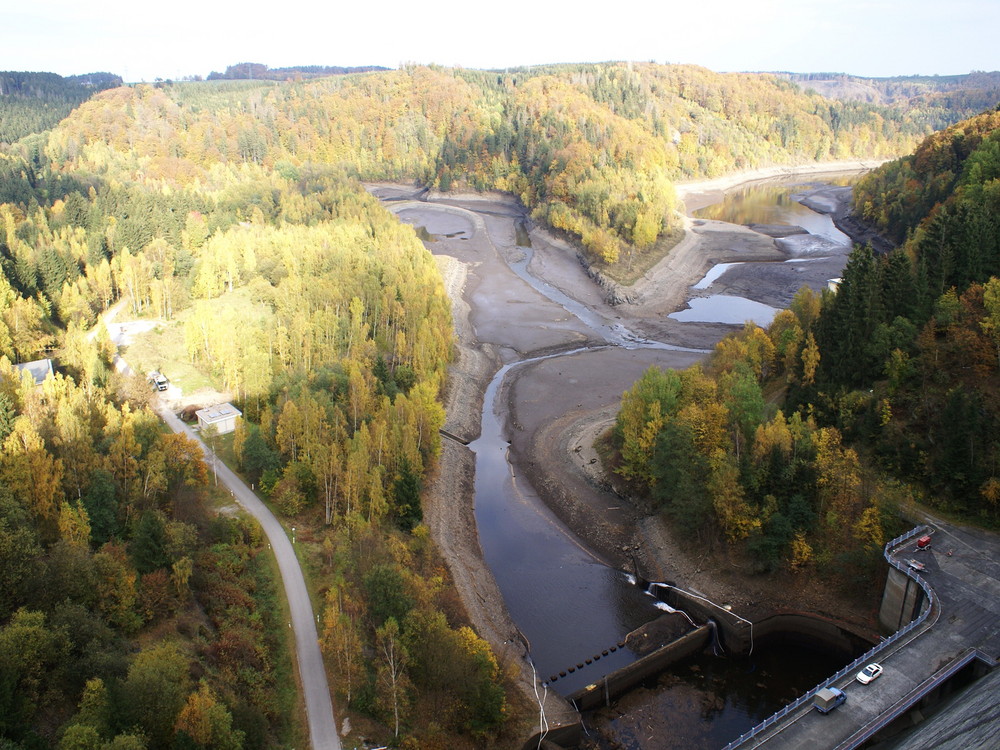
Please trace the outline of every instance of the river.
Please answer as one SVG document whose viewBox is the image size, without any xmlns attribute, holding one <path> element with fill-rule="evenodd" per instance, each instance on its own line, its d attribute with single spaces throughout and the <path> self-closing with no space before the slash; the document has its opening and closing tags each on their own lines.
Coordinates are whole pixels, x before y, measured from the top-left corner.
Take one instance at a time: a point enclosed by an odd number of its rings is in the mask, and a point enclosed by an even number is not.
<svg viewBox="0 0 1000 750">
<path fill-rule="evenodd" d="M 548 510 L 531 487 L 508 462 L 501 402 L 496 398 L 501 383 L 509 370 L 527 363 L 507 364 L 496 376 L 487 393 L 482 418 L 482 437 L 471 446 L 476 453 L 476 513 L 481 545 L 514 620 L 531 643 L 531 654 L 543 680 L 621 642 L 627 633 L 661 614 L 654 600 L 629 582 L 629 577 L 597 560 Z M 634 750 L 670 747 L 720 747 L 824 679 L 845 662 L 845 655 L 831 655 L 798 642 L 760 648 L 749 657 L 734 659 L 708 652 L 675 666 L 618 705 L 633 705 L 602 728 L 606 738 L 593 740 L 601 748 L 626 747 Z M 814 212 L 797 201 L 798 194 L 815 186 L 815 181 L 794 180 L 743 186 L 727 192 L 721 201 L 695 212 L 696 217 L 739 224 L 796 225 L 809 232 L 796 238 L 798 245 L 849 247 L 849 239 L 834 226 L 830 216 Z M 602 675 L 637 657 L 625 647 L 551 684 L 563 695 L 598 680 Z M 649 344 L 619 327 L 612 332 L 557 292 L 548 295 L 600 333 L 610 345 L 641 346 Z M 644 737 L 641 726 L 656 726 L 653 717 L 670 716 L 670 742 L 662 736 Z M 546 294 L 545 285 L 529 277 L 527 260 L 513 270 Z M 722 305 L 752 301 L 729 297 Z M 728 267 L 709 273 L 720 278 Z"/>
<path fill-rule="evenodd" d="M 630 650 L 616 648 L 623 636 L 657 615 L 653 600 L 631 584 L 624 573 L 609 567 L 586 549 L 551 513 L 528 482 L 508 463 L 508 442 L 504 434 L 504 419 L 496 410 L 498 390 L 509 369 L 527 364 L 531 361 L 504 366 L 493 379 L 485 396 L 481 437 L 469 445 L 476 454 L 476 520 L 484 556 L 497 581 L 513 619 L 530 643 L 531 655 L 542 679 L 574 666 L 574 672 L 561 679 L 558 691 L 564 694 L 588 684 L 602 674 L 630 663 L 635 657 Z M 598 668 L 576 671 L 574 665 L 609 650 Z"/>
<path fill-rule="evenodd" d="M 638 658 L 630 649 L 619 647 L 628 633 L 662 614 L 655 600 L 631 583 L 626 572 L 609 567 L 558 521 L 509 457 L 509 420 L 504 411 L 503 382 L 512 370 L 571 355 L 566 351 L 541 357 L 514 358 L 497 372 L 485 394 L 479 439 L 469 445 L 476 455 L 475 512 L 481 547 L 513 620 L 530 645 L 530 655 L 540 679 L 563 696 L 598 680 L 606 673 Z M 750 657 L 737 659 L 708 652 L 682 663 L 620 701 L 616 719 L 600 719 L 602 739 L 594 737 L 592 747 L 649 750 L 671 747 L 720 747 L 813 686 L 847 662 L 845 655 L 830 655 L 799 643 L 786 643 L 777 648 L 756 648 Z M 801 180 L 788 183 L 769 182 L 730 190 L 722 201 L 699 211 L 699 217 L 742 224 L 793 224 L 810 231 L 794 241 L 799 246 L 831 248 L 846 257 L 845 239 L 828 218 L 802 206 L 792 196 L 812 184 Z M 687 349 L 645 338 L 577 303 L 529 272 L 530 249 L 522 232 L 516 234 L 523 254 L 507 256 L 507 268 L 556 305 L 606 347 L 621 349 Z M 425 241 L 434 242 L 455 233 L 454 227 L 423 227 Z M 710 271 L 717 279 L 731 268 Z M 658 728 L 648 738 L 642 726 Z M 664 720 L 671 740 L 664 738 Z"/>
<path fill-rule="evenodd" d="M 821 185 L 833 185 L 844 186 L 853 184 L 857 177 L 840 177 L 818 181 L 814 179 L 788 179 L 747 184 L 726 191 L 722 200 L 694 211 L 693 217 L 718 220 L 735 224 L 752 225 L 784 225 L 801 227 L 814 237 L 819 237 L 841 244 L 848 244 L 850 239 L 836 227 L 829 215 L 816 212 L 803 205 L 798 199 L 802 194 Z"/>
</svg>

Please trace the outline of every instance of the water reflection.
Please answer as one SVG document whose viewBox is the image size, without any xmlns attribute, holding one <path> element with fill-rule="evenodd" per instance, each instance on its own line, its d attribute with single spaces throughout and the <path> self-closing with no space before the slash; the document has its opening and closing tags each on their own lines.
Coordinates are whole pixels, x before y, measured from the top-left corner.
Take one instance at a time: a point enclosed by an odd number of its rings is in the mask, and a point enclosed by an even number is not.
<svg viewBox="0 0 1000 750">
<path fill-rule="evenodd" d="M 723 199 L 719 202 L 693 212 L 694 217 L 745 225 L 764 224 L 800 226 L 811 234 L 825 238 L 839 245 L 850 245 L 850 239 L 837 229 L 828 215 L 818 213 L 797 202 L 800 196 L 819 186 L 817 182 L 797 182 L 792 184 L 753 184 L 727 191 Z"/>
<path fill-rule="evenodd" d="M 730 263 L 723 263 L 717 264 L 711 268 L 701 280 L 691 287 L 693 290 L 700 290 L 709 288 L 713 282 L 720 278 L 728 269 L 741 264 L 740 262 L 734 262 Z"/>
<path fill-rule="evenodd" d="M 515 228 L 516 234 L 515 242 L 516 246 L 524 248 L 531 248 L 532 245 L 525 221 L 518 221 Z"/>
<path fill-rule="evenodd" d="M 481 437 L 468 446 L 476 453 L 475 512 L 481 547 L 514 621 L 531 644 L 531 654 L 542 679 L 567 671 L 552 687 L 562 694 L 570 693 L 635 660 L 635 655 L 627 649 L 621 649 L 578 672 L 575 666 L 621 640 L 626 634 L 658 615 L 651 599 L 627 581 L 626 576 L 598 561 L 551 513 L 528 482 L 517 476 L 508 461 L 508 445 L 496 401 L 501 382 L 510 370 L 527 362 L 505 365 L 494 378 L 485 395 Z M 547 356 L 526 361 L 536 363 Z"/>
<path fill-rule="evenodd" d="M 751 321 L 762 327 L 769 326 L 778 311 L 776 308 L 741 297 L 726 295 L 711 295 L 707 297 L 689 299 L 690 308 L 669 314 L 670 318 L 684 322 L 708 322 L 738 325 Z"/>
<path fill-rule="evenodd" d="M 833 206 L 834 199 L 828 191 L 816 192 L 833 184 L 840 186 L 854 184 L 857 174 L 821 182 L 755 183 L 727 191 L 720 201 L 694 212 L 695 217 L 751 226 L 760 225 L 798 226 L 806 230 L 806 234 L 793 234 L 775 239 L 776 245 L 790 257 L 788 262 L 818 259 L 846 255 L 850 248 L 850 239 L 836 228 L 830 215 L 816 212 L 798 202 L 812 193 L 816 194 L 815 203 Z M 705 322 L 738 325 L 751 321 L 762 327 L 769 325 L 778 311 L 773 307 L 746 298 L 729 295 L 714 295 L 689 299 L 689 308 L 670 314 L 670 318 L 684 322 Z M 691 290 L 707 289 L 737 263 L 724 263 L 713 266 Z"/>
</svg>

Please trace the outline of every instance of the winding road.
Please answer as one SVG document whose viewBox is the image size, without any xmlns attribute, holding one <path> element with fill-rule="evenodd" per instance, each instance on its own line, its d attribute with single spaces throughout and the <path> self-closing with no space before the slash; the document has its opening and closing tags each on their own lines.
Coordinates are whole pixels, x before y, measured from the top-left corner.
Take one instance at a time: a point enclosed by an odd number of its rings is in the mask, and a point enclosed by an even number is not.
<svg viewBox="0 0 1000 750">
<path fill-rule="evenodd" d="M 224 463 L 215 459 L 211 451 L 190 428 L 166 407 L 160 406 L 156 412 L 174 432 L 183 434 L 200 444 L 210 465 L 215 464 L 218 480 L 228 488 L 239 505 L 257 520 L 266 534 L 278 564 L 288 602 L 291 619 L 290 625 L 295 635 L 296 656 L 309 727 L 312 750 L 341 750 L 341 743 L 337 731 L 326 673 L 319 645 L 316 622 L 303 574 L 290 539 L 277 519 L 246 484 Z"/>
<path fill-rule="evenodd" d="M 295 635 L 295 653 L 309 725 L 309 737 L 313 750 L 341 750 L 340 742 L 322 655 L 319 649 L 319 636 L 316 630 L 316 622 L 305 580 L 294 548 L 283 527 L 269 510 L 234 471 L 220 461 L 214 459 L 212 452 L 191 429 L 166 407 L 160 406 L 156 411 L 170 429 L 197 441 L 210 465 L 214 462 L 219 481 L 229 489 L 237 503 L 258 521 L 271 544 L 288 600 L 292 631 Z"/>
<path fill-rule="evenodd" d="M 316 620 L 302 571 L 294 551 L 293 544 L 279 521 L 247 485 L 224 463 L 217 460 L 213 453 L 194 431 L 180 420 L 169 408 L 160 403 L 155 411 L 173 432 L 183 434 L 195 441 L 201 446 L 208 464 L 214 468 L 217 478 L 231 493 L 235 501 L 259 522 L 267 537 L 276 559 L 287 599 L 291 619 L 289 625 L 295 636 L 295 653 L 302 694 L 305 704 L 312 750 L 342 750 L 333 710 L 325 668 L 319 644 Z M 108 326 L 113 341 L 119 343 L 125 323 L 113 328 L 111 322 L 122 306 L 117 304 L 104 316 L 103 323 Z M 136 375 L 120 356 L 115 356 L 115 368 L 124 374 Z"/>
</svg>

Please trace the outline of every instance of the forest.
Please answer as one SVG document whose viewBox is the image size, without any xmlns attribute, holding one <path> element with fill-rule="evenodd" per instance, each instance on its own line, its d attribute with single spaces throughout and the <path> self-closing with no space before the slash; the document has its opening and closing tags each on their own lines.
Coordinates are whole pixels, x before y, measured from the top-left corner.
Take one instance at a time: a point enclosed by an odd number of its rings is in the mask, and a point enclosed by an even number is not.
<svg viewBox="0 0 1000 750">
<path fill-rule="evenodd" d="M 419 240 L 364 191 L 359 180 L 413 181 L 444 190 L 498 190 L 516 193 L 536 219 L 579 243 L 590 262 L 619 274 L 667 249 L 678 226 L 673 181 L 777 164 L 900 155 L 930 133 L 932 116 L 918 109 L 825 99 L 777 76 L 715 73 L 690 66 L 604 63 L 490 72 L 420 66 L 297 81 L 244 79 L 93 89 L 74 99 L 46 76 L 0 96 L 13 127 L 0 152 L 0 475 L 0 740 L 6 748 L 288 747 L 304 741 L 274 572 L 255 526 L 214 511 L 222 503 L 194 444 L 166 433 L 150 409 L 148 387 L 111 369 L 115 349 L 99 319 L 113 308 L 180 327 L 187 362 L 232 396 L 245 416 L 225 451 L 282 518 L 300 528 L 300 548 L 319 611 L 322 648 L 336 679 L 335 705 L 367 736 L 407 748 L 486 747 L 502 742 L 512 714 L 509 670 L 471 628 L 421 518 L 421 487 L 439 452 L 442 394 L 452 353 L 451 309 L 435 262 Z M 931 411 L 914 401 L 932 391 L 964 414 L 973 409 L 971 383 L 908 391 L 931 361 L 903 335 L 934 322 L 935 357 L 960 356 L 949 336 L 975 332 L 975 311 L 996 305 L 986 278 L 925 303 L 935 316 L 906 326 L 889 316 L 870 365 L 876 376 L 886 353 L 898 366 L 875 407 L 835 366 L 833 317 L 839 300 L 870 299 L 850 291 L 874 260 L 858 255 L 835 301 L 802 295 L 768 332 L 750 329 L 727 343 L 706 371 L 647 374 L 624 404 L 620 425 L 623 476 L 648 487 L 695 536 L 716 532 L 751 544 L 761 567 L 821 564 L 853 549 L 852 575 L 865 576 L 864 557 L 886 535 L 891 500 L 917 490 L 858 465 L 857 434 Z M 938 457 L 887 439 L 880 461 L 958 461 L 951 481 L 988 484 L 992 465 L 968 471 L 961 455 Z M 53 357 L 58 374 L 37 388 L 14 365 Z M 869 213 L 894 219 L 891 166 Z M 775 410 L 771 383 L 778 377 L 789 397 L 782 411 Z M 40 107 L 50 84 L 65 109 Z M 895 261 L 878 283 L 899 283 L 900 261 Z M 969 154 L 985 175 L 990 159 Z M 927 295 L 946 282 L 930 274 Z M 929 229 L 898 230 L 916 240 Z M 681 487 L 675 498 L 656 487 Z"/>
<path fill-rule="evenodd" d="M 678 229 L 673 181 L 779 164 L 895 157 L 913 148 L 943 116 L 941 111 L 828 99 L 775 75 L 718 74 L 699 67 L 644 64 L 552 66 L 494 72 L 410 66 L 395 70 L 285 83 L 251 80 L 184 83 L 159 88 L 119 89 L 91 99 L 49 136 L 47 157 L 78 174 L 119 169 L 117 178 L 161 185 L 216 185 L 223 166 L 254 165 L 286 177 L 311 164 L 336 164 L 362 180 L 414 180 L 442 190 L 500 190 L 515 193 L 537 219 L 580 243 L 589 261 L 615 275 L 628 275 L 638 260 L 664 252 Z"/>
<path fill-rule="evenodd" d="M 94 73 L 86 75 L 64 77 L 51 73 L 2 71 L 0 75 L 0 144 L 10 144 L 28 135 L 50 129 L 67 116 L 75 107 L 101 90 L 119 86 L 123 83 L 120 77 L 107 73 Z"/>
<path fill-rule="evenodd" d="M 720 342 L 706 367 L 680 373 L 651 370 L 624 396 L 614 435 L 619 474 L 684 530 L 704 541 L 723 539 L 760 569 L 814 570 L 855 590 L 873 580 L 883 544 L 898 531 L 898 508 L 917 501 L 957 518 L 995 529 L 1000 523 L 1000 229 L 1000 108 L 967 119 L 925 139 L 913 153 L 866 174 L 853 193 L 857 211 L 900 244 L 893 252 L 876 256 L 869 247 L 855 247 L 836 292 L 815 293 L 805 287 L 766 330 L 753 325 Z"/>
<path fill-rule="evenodd" d="M 1000 71 L 975 71 L 965 75 L 903 76 L 880 78 L 867 78 L 831 73 L 785 74 L 791 80 L 806 90 L 813 90 L 831 98 L 889 105 L 903 105 L 910 110 L 920 110 L 936 131 L 994 107 L 1000 95 Z"/>
<path fill-rule="evenodd" d="M 257 528 L 213 514 L 214 488 L 193 444 L 166 434 L 150 409 L 146 383 L 122 378 L 108 366 L 115 352 L 98 318 L 120 301 L 126 316 L 182 321 L 189 359 L 232 393 L 246 416 L 231 445 L 234 460 L 250 481 L 260 485 L 277 512 L 298 523 L 320 609 L 322 647 L 339 674 L 340 700 L 365 731 L 424 747 L 476 744 L 501 730 L 506 710 L 502 671 L 488 646 L 470 630 L 421 521 L 419 486 L 436 453 L 443 416 L 439 398 L 451 352 L 450 306 L 434 261 L 409 227 L 402 226 L 337 165 L 311 163 L 274 170 L 251 161 L 191 164 L 214 175 L 207 183 L 136 179 L 127 172 L 141 155 L 138 140 L 167 122 L 160 113 L 147 120 L 144 101 L 165 104 L 154 87 L 107 91 L 124 97 L 104 133 L 75 142 L 83 154 L 103 153 L 101 166 L 84 169 L 50 157 L 48 147 L 85 107 L 51 131 L 25 137 L 5 151 L 0 256 L 0 359 L 4 424 L 0 474 L 4 496 L 0 535 L 5 585 L 0 634 L 0 734 L 7 747 L 265 747 L 305 742 L 271 565 Z M 56 356 L 58 375 L 38 389 L 10 364 Z M 236 132 L 232 112 L 212 118 L 224 131 Z M 237 87 L 221 95 L 236 110 L 245 91 Z M 431 661 L 443 649 L 452 657 Z"/>
<path fill-rule="evenodd" d="M 302 66 L 275 68 L 270 68 L 264 64 L 246 62 L 228 66 L 222 74 L 214 71 L 208 75 L 207 80 L 232 80 L 247 79 L 284 81 L 368 72 L 388 69 L 380 66 L 358 66 L 354 67 L 332 66 Z"/>
</svg>

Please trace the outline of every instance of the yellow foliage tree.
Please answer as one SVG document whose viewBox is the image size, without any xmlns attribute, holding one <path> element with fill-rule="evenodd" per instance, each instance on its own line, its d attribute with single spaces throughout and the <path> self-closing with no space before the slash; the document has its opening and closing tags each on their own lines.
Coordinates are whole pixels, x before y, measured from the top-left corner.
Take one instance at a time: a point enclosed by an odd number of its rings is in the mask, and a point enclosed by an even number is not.
<svg viewBox="0 0 1000 750">
<path fill-rule="evenodd" d="M 64 500 L 60 505 L 58 523 L 60 538 L 72 545 L 80 548 L 89 550 L 90 532 L 91 532 L 89 519 L 86 509 L 81 503 L 74 506 Z"/>
<path fill-rule="evenodd" d="M 761 526 L 761 521 L 753 508 L 746 500 L 744 491 L 739 479 L 739 469 L 733 455 L 721 449 L 716 449 L 710 457 L 710 474 L 707 485 L 713 504 L 717 521 L 729 541 L 734 542 L 744 539 Z"/>
<path fill-rule="evenodd" d="M 791 543 L 791 557 L 789 562 L 790 566 L 793 570 L 800 570 L 808 565 L 813 560 L 813 550 L 811 546 L 807 541 L 803 532 L 797 532 Z"/>
<path fill-rule="evenodd" d="M 174 727 L 175 731 L 185 733 L 199 747 L 214 750 L 238 750 L 243 746 L 244 734 L 241 730 L 233 730 L 232 725 L 232 717 L 225 705 L 221 704 L 206 682 L 202 680 L 197 691 L 191 693 L 177 717 Z"/>
</svg>

